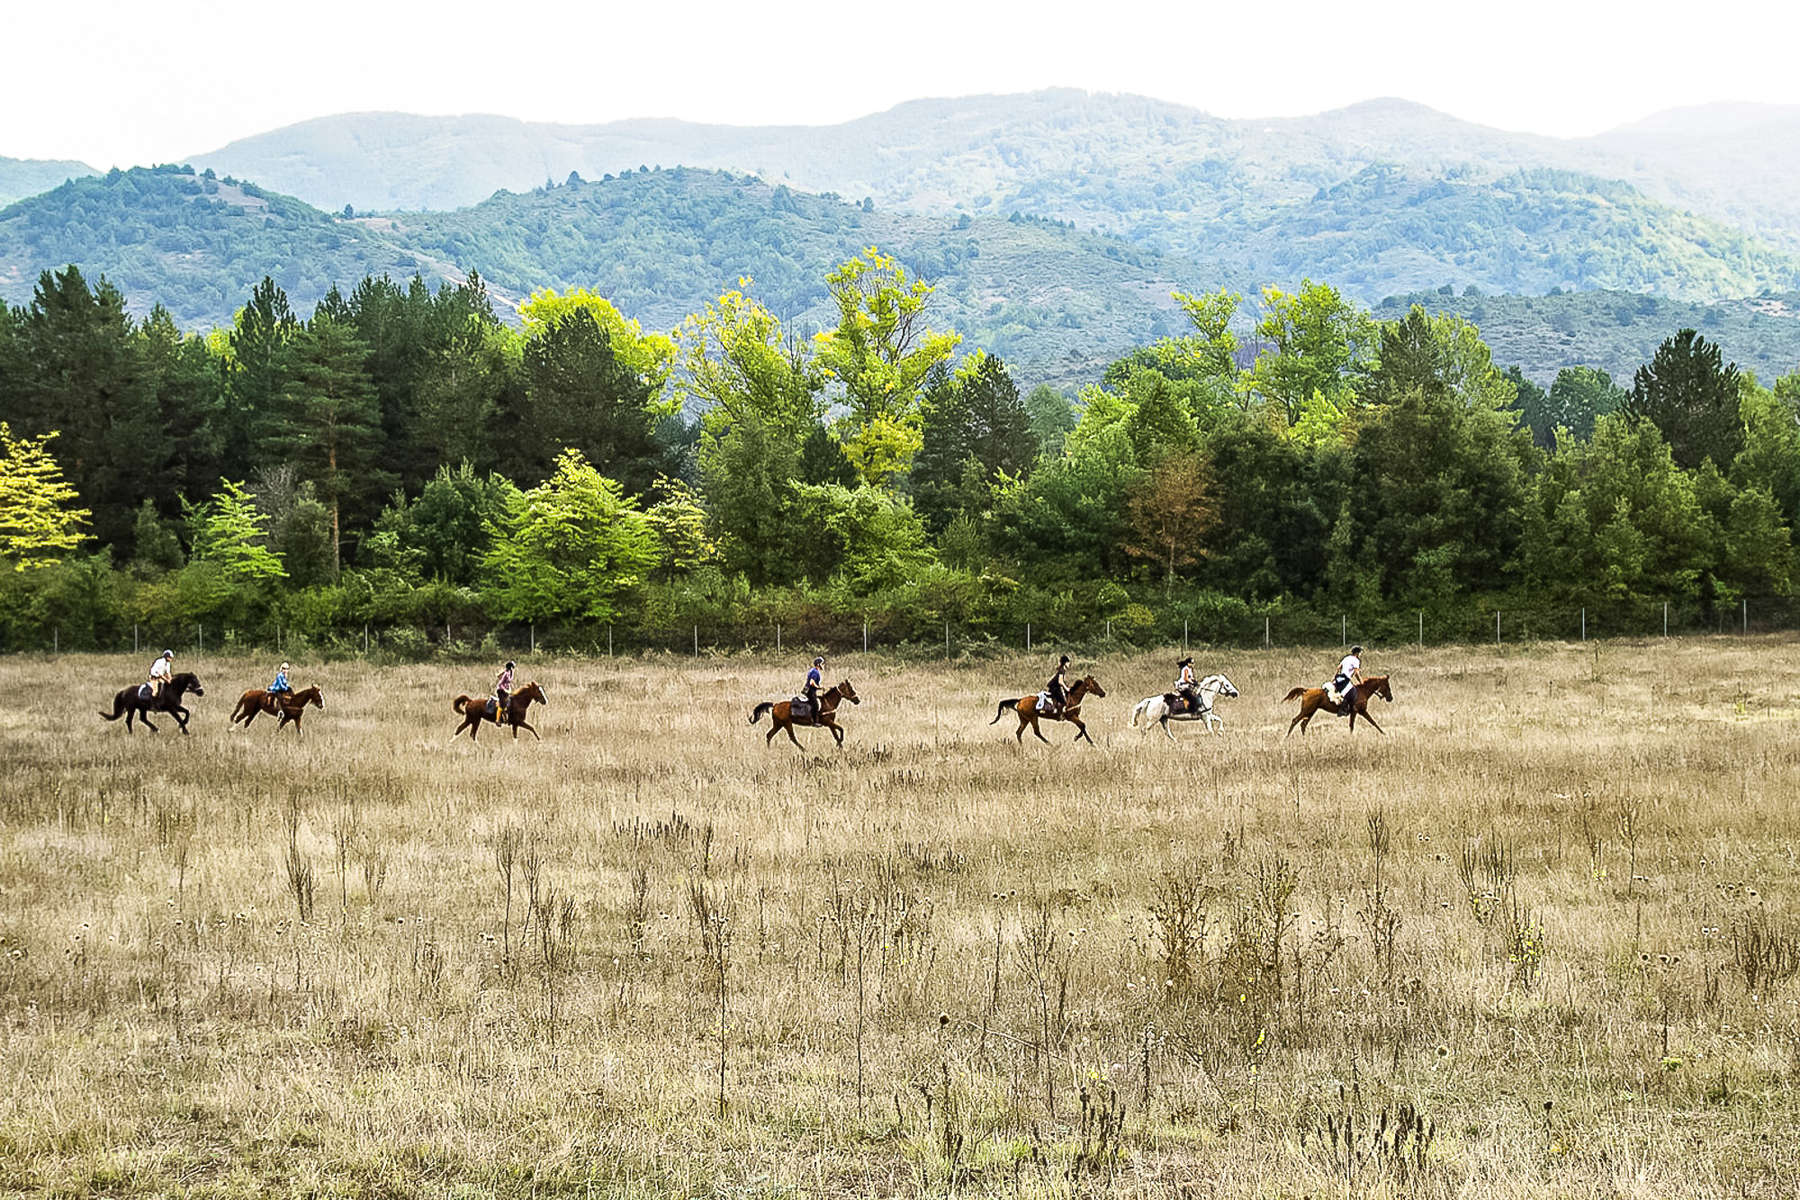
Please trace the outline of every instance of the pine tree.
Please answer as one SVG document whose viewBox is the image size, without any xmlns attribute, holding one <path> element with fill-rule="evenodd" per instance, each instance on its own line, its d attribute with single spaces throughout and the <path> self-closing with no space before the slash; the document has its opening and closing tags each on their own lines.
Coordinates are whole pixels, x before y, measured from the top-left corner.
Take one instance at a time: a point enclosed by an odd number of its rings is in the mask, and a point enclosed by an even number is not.
<svg viewBox="0 0 1800 1200">
<path fill-rule="evenodd" d="M 330 514 L 333 577 L 342 569 L 343 508 L 353 505 L 359 513 L 386 492 L 386 473 L 379 468 L 383 449 L 379 407 L 373 388 L 362 369 L 365 350 L 349 323 L 320 312 L 295 336 L 285 356 L 285 382 L 279 411 L 269 428 L 264 447 L 265 457 L 284 457 L 298 464 L 304 478 L 312 482 Z"/>
<path fill-rule="evenodd" d="M 1676 463 L 1691 470 L 1708 458 L 1724 470 L 1743 446 L 1743 431 L 1739 417 L 1740 378 L 1735 363 L 1723 366 L 1721 348 L 1691 329 L 1683 329 L 1660 345 L 1650 363 L 1639 368 L 1622 410 L 1632 422 L 1648 421 L 1660 430 L 1672 449 Z"/>
</svg>

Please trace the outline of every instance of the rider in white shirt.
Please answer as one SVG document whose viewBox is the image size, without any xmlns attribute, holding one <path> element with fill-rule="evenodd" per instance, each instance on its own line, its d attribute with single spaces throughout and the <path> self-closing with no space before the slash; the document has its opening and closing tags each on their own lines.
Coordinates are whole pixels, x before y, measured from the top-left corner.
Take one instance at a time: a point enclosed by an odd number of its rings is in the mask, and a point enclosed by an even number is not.
<svg viewBox="0 0 1800 1200">
<path fill-rule="evenodd" d="M 1195 676 L 1192 667 L 1192 657 L 1185 657 L 1177 663 L 1180 671 L 1174 693 L 1188 701 L 1188 712 L 1198 712 L 1199 702 Z"/>
<path fill-rule="evenodd" d="M 173 650 L 166 649 L 153 663 L 149 671 L 149 681 L 152 686 L 152 698 L 159 698 L 170 679 Z"/>
<path fill-rule="evenodd" d="M 1336 676 L 1333 680 L 1329 690 L 1331 702 L 1335 705 L 1342 705 L 1354 686 L 1362 682 L 1361 672 L 1363 648 L 1359 645 L 1351 647 L 1350 652 L 1340 662 Z"/>
</svg>

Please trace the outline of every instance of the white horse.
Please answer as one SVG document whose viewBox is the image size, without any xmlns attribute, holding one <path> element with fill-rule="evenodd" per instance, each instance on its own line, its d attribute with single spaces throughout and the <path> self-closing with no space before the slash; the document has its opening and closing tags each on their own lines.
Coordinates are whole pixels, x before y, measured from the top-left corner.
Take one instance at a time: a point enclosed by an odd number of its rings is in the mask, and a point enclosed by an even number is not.
<svg viewBox="0 0 1800 1200">
<path fill-rule="evenodd" d="M 1241 694 L 1224 674 L 1213 674 L 1201 680 L 1196 688 L 1200 703 L 1199 710 L 1190 713 L 1172 714 L 1168 703 L 1174 692 L 1149 697 L 1139 702 L 1132 711 L 1131 727 L 1137 727 L 1141 717 L 1143 721 L 1143 730 L 1147 733 L 1153 724 L 1159 724 L 1170 740 L 1175 740 L 1168 726 L 1170 721 L 1204 721 L 1209 733 L 1222 732 L 1225 722 L 1215 710 L 1215 702 L 1220 696 L 1234 698 Z"/>
</svg>

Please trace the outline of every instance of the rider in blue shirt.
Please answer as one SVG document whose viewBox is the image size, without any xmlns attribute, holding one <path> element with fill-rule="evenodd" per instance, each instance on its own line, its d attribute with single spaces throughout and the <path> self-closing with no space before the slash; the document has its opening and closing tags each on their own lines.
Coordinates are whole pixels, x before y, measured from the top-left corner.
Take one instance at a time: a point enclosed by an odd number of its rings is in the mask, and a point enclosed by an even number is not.
<svg viewBox="0 0 1800 1200">
<path fill-rule="evenodd" d="M 822 673 L 826 660 L 822 655 L 813 659 L 812 668 L 808 671 L 802 693 L 811 708 L 811 714 L 815 720 L 820 713 L 819 689 L 822 685 Z"/>
<path fill-rule="evenodd" d="M 274 680 L 267 690 L 270 695 L 274 695 L 294 692 L 289 679 L 290 664 L 284 661 L 280 665 Z"/>
</svg>

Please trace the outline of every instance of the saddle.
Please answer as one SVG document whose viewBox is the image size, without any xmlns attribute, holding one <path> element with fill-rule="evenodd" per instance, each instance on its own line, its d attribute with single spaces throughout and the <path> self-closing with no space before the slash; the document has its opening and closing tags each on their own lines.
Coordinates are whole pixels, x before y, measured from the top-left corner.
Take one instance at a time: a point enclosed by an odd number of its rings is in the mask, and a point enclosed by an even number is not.
<svg viewBox="0 0 1800 1200">
<path fill-rule="evenodd" d="M 804 697 L 796 694 L 790 700 L 790 719 L 794 720 L 811 718 L 815 715 L 813 704 Z"/>
<path fill-rule="evenodd" d="M 1197 711 L 1197 707 L 1190 702 L 1188 698 L 1179 692 L 1166 692 L 1163 698 L 1171 716 L 1187 715 Z"/>
<path fill-rule="evenodd" d="M 489 697 L 486 702 L 484 708 L 485 718 L 498 724 L 498 704 L 495 698 Z"/>
<path fill-rule="evenodd" d="M 152 685 L 147 682 L 140 685 L 137 694 L 139 699 L 148 702 L 154 697 L 154 691 Z"/>
</svg>

